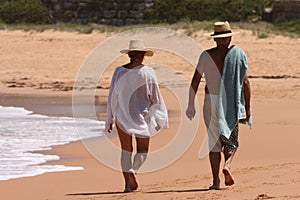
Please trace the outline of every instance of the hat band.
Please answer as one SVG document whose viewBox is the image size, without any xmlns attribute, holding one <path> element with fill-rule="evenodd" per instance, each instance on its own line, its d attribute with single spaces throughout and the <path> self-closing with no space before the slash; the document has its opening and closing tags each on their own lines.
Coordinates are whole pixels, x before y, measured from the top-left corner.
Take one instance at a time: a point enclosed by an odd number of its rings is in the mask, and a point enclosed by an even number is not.
<svg viewBox="0 0 300 200">
<path fill-rule="evenodd" d="M 213 36 L 224 34 L 231 33 L 233 32 L 230 30 L 226 31 L 216 32 L 214 32 Z"/>
</svg>

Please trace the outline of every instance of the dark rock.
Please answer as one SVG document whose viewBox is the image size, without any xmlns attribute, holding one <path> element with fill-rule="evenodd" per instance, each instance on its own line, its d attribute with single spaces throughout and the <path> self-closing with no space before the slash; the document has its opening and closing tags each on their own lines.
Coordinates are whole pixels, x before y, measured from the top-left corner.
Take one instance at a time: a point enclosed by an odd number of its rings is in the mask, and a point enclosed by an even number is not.
<svg viewBox="0 0 300 200">
<path fill-rule="evenodd" d="M 154 4 L 155 0 L 41 0 L 48 8 L 52 19 L 56 22 L 71 22 L 84 23 L 95 22 L 103 24 L 107 24 L 119 26 L 128 25 L 138 24 L 144 22 L 144 13 L 145 9 L 150 7 Z"/>
</svg>

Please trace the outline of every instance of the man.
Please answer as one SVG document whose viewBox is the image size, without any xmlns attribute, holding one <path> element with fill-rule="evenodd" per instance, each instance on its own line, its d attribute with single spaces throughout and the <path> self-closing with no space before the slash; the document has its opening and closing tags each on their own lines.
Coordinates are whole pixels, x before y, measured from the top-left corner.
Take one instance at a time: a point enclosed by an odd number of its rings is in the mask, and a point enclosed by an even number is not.
<svg viewBox="0 0 300 200">
<path fill-rule="evenodd" d="M 195 111 L 194 100 L 201 80 L 204 74 L 206 80 L 204 106 L 203 111 L 205 124 L 207 128 L 209 144 L 209 156 L 213 178 L 213 183 L 210 189 L 220 189 L 220 181 L 219 174 L 221 158 L 221 152 L 223 151 L 225 159 L 225 163 L 222 171 L 225 178 L 225 185 L 229 186 L 234 184 L 234 180 L 230 171 L 230 165 L 238 146 L 238 123 L 241 122 L 251 125 L 250 98 L 250 84 L 246 74 L 247 66 L 246 54 L 241 49 L 236 46 L 228 47 L 231 41 L 231 37 L 237 33 L 233 33 L 228 22 L 216 22 L 214 25 L 214 32 L 210 35 L 216 43 L 216 47 L 210 49 L 203 52 L 200 57 L 191 83 L 191 87 L 189 93 L 189 101 L 186 115 L 191 121 L 195 115 Z"/>
</svg>

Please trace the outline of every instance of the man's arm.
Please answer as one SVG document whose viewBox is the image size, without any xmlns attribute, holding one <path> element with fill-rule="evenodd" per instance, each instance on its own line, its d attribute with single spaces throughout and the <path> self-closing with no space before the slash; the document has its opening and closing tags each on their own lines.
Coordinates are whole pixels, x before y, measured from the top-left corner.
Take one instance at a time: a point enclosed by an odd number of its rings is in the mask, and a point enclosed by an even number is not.
<svg viewBox="0 0 300 200">
<path fill-rule="evenodd" d="M 197 69 L 196 69 L 193 77 L 189 91 L 189 98 L 188 107 L 186 111 L 186 114 L 187 116 L 190 120 L 194 118 L 196 111 L 195 113 L 195 108 L 194 104 L 195 96 L 197 92 L 202 76 L 198 71 Z"/>
<path fill-rule="evenodd" d="M 246 111 L 246 115 L 247 117 L 242 121 L 249 121 L 251 114 L 250 101 L 251 97 L 251 93 L 250 84 L 247 74 L 245 74 L 243 85 L 244 89 L 245 105 Z"/>
</svg>

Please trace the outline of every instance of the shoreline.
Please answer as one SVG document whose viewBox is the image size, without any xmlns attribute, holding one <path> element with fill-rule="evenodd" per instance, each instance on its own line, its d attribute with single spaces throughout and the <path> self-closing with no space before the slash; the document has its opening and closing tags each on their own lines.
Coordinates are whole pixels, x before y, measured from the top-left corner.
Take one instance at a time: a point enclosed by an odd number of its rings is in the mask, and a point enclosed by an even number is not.
<svg viewBox="0 0 300 200">
<path fill-rule="evenodd" d="M 53 124 L 52 119 L 59 120 L 66 123 L 70 123 L 74 117 L 72 111 L 72 96 L 66 94 L 62 95 L 47 94 L 43 95 L 38 93 L 25 94 L 9 93 L 0 93 L 0 106 L 4 107 L 23 108 L 31 113 L 25 115 L 29 115 L 37 116 L 41 115 L 43 119 L 50 119 L 45 122 Z M 26 143 L 22 145 L 19 145 L 19 150 L 23 149 L 21 153 L 28 156 L 28 162 L 36 163 L 37 164 L 27 165 L 23 167 L 24 163 L 22 161 L 19 166 L 16 166 L 16 170 L 20 169 L 25 170 L 24 173 L 17 175 L 20 177 L 14 177 L 14 175 L 4 173 L 2 178 L 14 179 L 26 177 L 31 177 L 46 173 L 55 172 L 56 170 L 61 171 L 68 171 L 77 170 L 78 166 L 58 166 L 56 167 L 52 164 L 66 158 L 64 155 L 53 153 L 52 150 L 57 146 L 63 146 L 75 142 L 82 142 L 82 140 L 86 140 L 86 138 L 82 138 L 74 141 L 75 136 L 68 134 L 70 142 L 64 139 L 57 139 L 49 137 L 51 141 L 50 143 L 42 142 L 43 146 L 39 146 L 34 145 L 28 148 L 33 149 L 33 150 L 26 151 Z M 57 134 L 54 132 L 50 132 L 56 130 L 48 126 L 40 121 L 39 123 L 41 127 L 48 128 L 48 134 Z M 106 106 L 99 104 L 95 106 L 97 112 L 104 112 Z M 59 126 L 58 129 L 62 128 L 71 130 L 67 124 L 66 128 L 63 124 L 56 123 L 54 122 L 53 126 Z M 16 137 L 16 142 L 25 138 Z M 24 134 L 22 131 L 17 129 L 19 134 Z M 27 134 L 28 137 L 33 139 L 35 137 Z M 85 118 L 89 115 L 84 114 L 82 118 Z M 36 127 L 34 126 L 31 128 L 36 131 Z M 35 157 L 41 158 L 39 162 Z M 40 120 L 35 118 L 34 118 L 30 120 Z M 7 145 L 5 142 L 5 137 L 3 145 Z M 76 124 L 74 124 L 74 131 L 76 127 Z M 5 157 L 6 159 L 10 159 L 10 157 Z M 36 148 L 42 150 L 34 150 Z M 45 159 L 44 163 L 42 159 Z M 38 134 L 38 132 L 33 132 Z M 44 138 L 41 134 L 40 136 Z M 84 137 L 83 135 L 79 137 Z M 36 166 L 36 170 L 34 166 Z M 37 167 L 41 166 L 41 168 Z"/>
<path fill-rule="evenodd" d="M 17 93 L 13 90 L 9 92 L 4 92 L 0 93 L 0 105 L 3 106 L 22 107 L 33 112 L 35 114 L 40 114 L 48 116 L 58 116 L 73 117 L 72 104 L 72 97 L 73 99 L 72 93 L 68 92 L 64 93 L 65 92 L 43 92 L 37 91 L 39 92 L 32 91 L 24 93 Z M 95 106 L 97 112 L 102 113 L 106 113 L 106 98 L 102 95 L 95 95 L 95 104 L 90 106 Z M 83 106 L 87 106 L 84 103 Z"/>
</svg>

